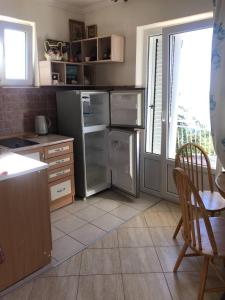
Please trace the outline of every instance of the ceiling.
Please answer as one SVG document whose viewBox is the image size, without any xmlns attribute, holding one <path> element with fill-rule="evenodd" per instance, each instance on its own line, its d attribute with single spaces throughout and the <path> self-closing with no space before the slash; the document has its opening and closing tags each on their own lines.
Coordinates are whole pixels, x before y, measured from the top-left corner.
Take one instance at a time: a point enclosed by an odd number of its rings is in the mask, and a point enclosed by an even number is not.
<svg viewBox="0 0 225 300">
<path fill-rule="evenodd" d="M 69 4 L 72 4 L 77 6 L 81 8 L 84 8 L 90 5 L 95 4 L 101 2 L 109 2 L 109 0 L 57 0 L 57 2 L 61 2 Z"/>
</svg>

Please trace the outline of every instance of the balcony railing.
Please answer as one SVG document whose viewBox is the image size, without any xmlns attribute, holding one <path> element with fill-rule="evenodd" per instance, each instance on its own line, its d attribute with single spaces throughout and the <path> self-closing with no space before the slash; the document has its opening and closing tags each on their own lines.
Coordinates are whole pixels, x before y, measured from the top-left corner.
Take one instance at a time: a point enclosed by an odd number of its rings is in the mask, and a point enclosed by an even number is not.
<svg viewBox="0 0 225 300">
<path fill-rule="evenodd" d="M 183 145 L 190 142 L 195 143 L 203 147 L 206 152 L 209 156 L 210 160 L 216 158 L 216 154 L 214 150 L 213 141 L 212 142 L 211 132 L 207 129 L 203 129 L 189 128 L 184 126 L 178 125 L 177 132 L 176 148 L 178 149 Z"/>
</svg>

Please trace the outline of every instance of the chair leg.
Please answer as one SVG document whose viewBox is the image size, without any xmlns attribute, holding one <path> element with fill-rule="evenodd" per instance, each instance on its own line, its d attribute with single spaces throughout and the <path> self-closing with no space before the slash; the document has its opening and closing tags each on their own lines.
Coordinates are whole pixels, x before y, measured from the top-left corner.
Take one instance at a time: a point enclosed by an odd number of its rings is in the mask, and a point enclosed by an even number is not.
<svg viewBox="0 0 225 300">
<path fill-rule="evenodd" d="M 210 258 L 206 256 L 204 256 L 204 261 L 203 266 L 201 271 L 200 280 L 200 284 L 198 296 L 198 300 L 203 300 L 204 298 L 205 289 L 207 277 L 208 271 L 208 269 Z"/>
<path fill-rule="evenodd" d="M 183 221 L 182 217 L 181 217 L 177 226 L 173 235 L 173 239 L 176 239 L 178 233 L 182 225 Z"/>
<path fill-rule="evenodd" d="M 188 247 L 188 245 L 186 242 L 183 246 L 182 250 L 180 252 L 174 267 L 173 272 L 177 272 L 178 269 L 180 265 L 183 258 L 184 257 Z"/>
</svg>

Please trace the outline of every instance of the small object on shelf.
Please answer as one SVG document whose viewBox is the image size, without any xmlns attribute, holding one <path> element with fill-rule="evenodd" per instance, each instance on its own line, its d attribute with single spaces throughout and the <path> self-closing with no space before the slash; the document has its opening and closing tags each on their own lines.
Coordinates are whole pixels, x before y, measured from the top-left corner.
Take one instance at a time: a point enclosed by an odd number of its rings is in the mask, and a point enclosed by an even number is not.
<svg viewBox="0 0 225 300">
<path fill-rule="evenodd" d="M 45 50 L 45 54 L 44 55 L 47 60 L 55 61 L 59 61 L 63 60 L 64 61 L 68 61 L 68 58 L 70 54 L 70 47 L 69 43 L 55 40 L 47 39 L 44 43 Z"/>
<path fill-rule="evenodd" d="M 104 51 L 103 55 L 103 59 L 106 60 L 111 59 L 111 52 L 109 48 L 106 48 Z"/>
<path fill-rule="evenodd" d="M 59 84 L 59 73 L 57 73 L 53 72 L 52 75 L 52 84 L 55 85 Z"/>
<path fill-rule="evenodd" d="M 87 26 L 87 38 L 92 38 L 97 37 L 97 25 L 95 24 L 96 25 L 91 25 Z"/>
<path fill-rule="evenodd" d="M 66 65 L 66 84 L 78 84 L 78 70 L 76 65 Z"/>
<path fill-rule="evenodd" d="M 70 41 L 73 41 L 85 39 L 85 23 L 83 22 L 70 19 L 69 22 Z"/>
<path fill-rule="evenodd" d="M 85 62 L 89 62 L 91 58 L 92 57 L 85 57 Z"/>
</svg>

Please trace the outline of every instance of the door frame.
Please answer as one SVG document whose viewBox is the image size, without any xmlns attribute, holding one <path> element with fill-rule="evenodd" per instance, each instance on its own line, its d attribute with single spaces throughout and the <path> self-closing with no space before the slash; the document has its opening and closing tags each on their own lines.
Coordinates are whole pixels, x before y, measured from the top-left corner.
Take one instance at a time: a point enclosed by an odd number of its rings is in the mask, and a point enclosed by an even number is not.
<svg viewBox="0 0 225 300">
<path fill-rule="evenodd" d="M 142 26 L 137 27 L 136 52 L 136 86 L 146 87 L 146 97 L 147 95 L 148 63 L 147 65 L 145 61 L 148 61 L 148 40 L 149 36 L 159 35 L 164 30 L 182 26 L 192 28 L 193 24 L 198 23 L 207 24 L 211 19 L 212 21 L 213 14 L 214 13 L 210 12 L 205 13 L 191 16 L 148 25 Z M 140 145 L 140 185 L 141 191 L 161 197 L 173 201 L 177 201 L 177 195 L 175 194 L 166 193 L 166 188 L 168 184 L 168 177 L 166 180 L 162 180 L 162 175 L 165 169 L 166 160 L 169 166 L 174 166 L 174 159 L 167 160 L 166 156 L 167 152 L 167 147 L 162 142 L 162 148 L 161 155 L 152 154 L 145 151 L 146 135 L 146 129 L 141 132 Z M 160 191 L 155 191 L 146 187 L 145 186 L 145 159 L 149 159 L 152 161 L 160 161 L 162 165 L 161 167 L 160 174 L 161 182 Z M 169 117 L 165 115 L 165 107 L 162 107 L 162 137 L 168 137 L 166 123 Z M 163 98 L 168 93 L 167 89 L 168 87 L 164 85 L 162 92 Z M 168 101 L 163 100 L 162 106 L 166 101 L 166 110 L 168 105 Z M 165 51 L 165 47 L 164 46 L 162 50 Z M 147 110 L 145 110 L 145 114 L 147 115 Z M 161 159 L 164 154 L 164 160 Z M 163 73 L 168 71 L 167 68 Z M 213 170 L 213 174 L 215 174 L 215 170 Z M 219 161 L 218 166 L 220 167 Z M 164 56 L 166 54 L 163 52 Z"/>
</svg>

